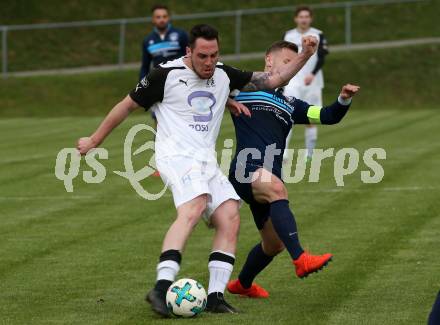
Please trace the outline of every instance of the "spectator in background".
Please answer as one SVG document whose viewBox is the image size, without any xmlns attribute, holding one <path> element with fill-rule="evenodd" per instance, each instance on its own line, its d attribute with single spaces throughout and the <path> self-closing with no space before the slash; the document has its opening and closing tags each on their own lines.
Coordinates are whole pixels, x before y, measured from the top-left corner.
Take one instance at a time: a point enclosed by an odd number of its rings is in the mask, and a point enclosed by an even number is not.
<svg viewBox="0 0 440 325">
<path fill-rule="evenodd" d="M 152 23 L 154 27 L 152 32 L 145 37 L 142 44 L 142 64 L 140 72 L 140 79 L 142 79 L 149 73 L 151 66 L 156 67 L 160 64 L 169 61 L 182 57 L 186 54 L 186 48 L 188 45 L 188 35 L 184 30 L 173 27 L 170 22 L 170 15 L 168 7 L 164 5 L 156 5 L 152 7 Z"/>
<path fill-rule="evenodd" d="M 153 31 L 144 38 L 142 45 L 142 63 L 140 73 L 140 80 L 147 76 L 152 66 L 156 68 L 159 64 L 182 57 L 186 54 L 186 48 L 188 45 L 188 35 L 184 30 L 173 27 L 170 22 L 170 15 L 169 8 L 165 5 L 154 5 L 151 10 L 152 16 Z M 150 111 L 157 127 L 157 120 L 154 111 Z"/>
<path fill-rule="evenodd" d="M 311 105 L 322 106 L 322 90 L 324 85 L 322 69 L 325 57 L 328 53 L 327 42 L 322 32 L 315 28 L 311 27 L 313 20 L 313 13 L 310 7 L 305 6 L 301 6 L 296 9 L 294 17 L 296 28 L 287 31 L 284 36 L 284 40 L 296 44 L 300 52 L 301 50 L 301 39 L 305 36 L 315 36 L 319 41 L 318 50 L 309 60 L 304 66 L 291 80 L 284 90 L 284 95 L 288 97 L 294 97 L 310 103 Z M 310 161 L 317 141 L 317 126 L 312 124 L 305 127 L 305 145 L 307 150 L 306 161 Z M 292 129 L 286 139 L 286 149 L 288 147 L 292 132 Z M 284 159 L 287 159 L 287 150 L 284 154 Z"/>
</svg>

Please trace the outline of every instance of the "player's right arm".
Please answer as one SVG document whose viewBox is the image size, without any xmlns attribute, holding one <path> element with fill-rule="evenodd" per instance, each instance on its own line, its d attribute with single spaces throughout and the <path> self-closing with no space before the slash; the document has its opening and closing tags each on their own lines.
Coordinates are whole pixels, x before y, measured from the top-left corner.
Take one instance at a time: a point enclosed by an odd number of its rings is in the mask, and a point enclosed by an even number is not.
<svg viewBox="0 0 440 325">
<path fill-rule="evenodd" d="M 253 91 L 273 89 L 287 85 L 288 83 L 305 64 L 310 57 L 315 53 L 318 45 L 318 40 L 312 36 L 307 36 L 302 39 L 302 52 L 297 55 L 295 60 L 285 65 L 282 70 L 267 72 L 254 72 L 250 81 L 242 90 L 245 91 Z"/>
<path fill-rule="evenodd" d="M 164 94 L 164 87 L 168 71 L 169 70 L 158 67 L 152 70 L 149 75 L 142 79 L 130 93 L 110 111 L 98 128 L 90 137 L 85 137 L 78 140 L 77 148 L 82 155 L 86 154 L 90 150 L 100 145 L 111 132 L 116 127 L 133 111 L 140 106 L 144 107 L 146 110 L 156 103 L 162 101 Z"/>
<path fill-rule="evenodd" d="M 77 144 L 77 148 L 81 155 L 85 154 L 92 149 L 98 147 L 111 132 L 117 126 L 133 111 L 140 106 L 127 95 L 122 101 L 115 105 L 102 122 L 94 133 L 89 137 L 84 137 L 79 139 Z"/>
</svg>

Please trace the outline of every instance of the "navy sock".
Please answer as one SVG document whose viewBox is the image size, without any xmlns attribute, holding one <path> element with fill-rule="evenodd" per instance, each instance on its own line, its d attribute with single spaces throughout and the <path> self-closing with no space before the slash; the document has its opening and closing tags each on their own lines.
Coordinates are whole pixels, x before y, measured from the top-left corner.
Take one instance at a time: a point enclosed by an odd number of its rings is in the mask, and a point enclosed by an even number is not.
<svg viewBox="0 0 440 325">
<path fill-rule="evenodd" d="M 247 259 L 240 273 L 238 278 L 241 284 L 245 288 L 250 288 L 255 277 L 273 260 L 273 256 L 269 256 L 265 254 L 262 248 L 261 243 L 252 248 L 248 255 Z"/>
<path fill-rule="evenodd" d="M 292 259 L 297 259 L 304 252 L 300 244 L 298 235 L 297 228 L 294 216 L 289 207 L 289 200 L 278 200 L 270 203 L 270 217 L 274 228 L 276 232 L 286 248 Z"/>
<path fill-rule="evenodd" d="M 432 310 L 429 317 L 428 324 L 429 325 L 436 325 L 440 324 L 440 290 L 437 296 L 437 297 L 437 298 L 432 308 Z"/>
</svg>

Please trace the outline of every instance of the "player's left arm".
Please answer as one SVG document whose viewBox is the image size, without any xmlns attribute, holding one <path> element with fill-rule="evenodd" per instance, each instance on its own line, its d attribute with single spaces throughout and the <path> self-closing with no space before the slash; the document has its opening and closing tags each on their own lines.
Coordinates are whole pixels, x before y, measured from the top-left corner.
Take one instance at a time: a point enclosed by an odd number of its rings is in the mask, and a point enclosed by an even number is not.
<svg viewBox="0 0 440 325">
<path fill-rule="evenodd" d="M 346 84 L 342 88 L 337 100 L 331 105 L 323 107 L 311 105 L 296 98 L 293 102 L 294 109 L 292 115 L 295 124 L 323 124 L 330 125 L 339 123 L 343 118 L 347 112 L 351 104 L 353 96 L 359 91 L 360 87 L 356 85 Z"/>
<path fill-rule="evenodd" d="M 305 85 L 310 85 L 314 79 L 315 75 L 321 70 L 324 65 L 325 61 L 325 57 L 329 54 L 328 45 L 328 43 L 323 33 L 319 34 L 319 42 L 317 52 L 317 61 L 311 73 L 305 77 Z"/>
<path fill-rule="evenodd" d="M 315 53 L 318 45 L 318 40 L 312 36 L 307 36 L 302 38 L 302 52 L 297 55 L 296 59 L 285 65 L 282 70 L 267 72 L 255 72 L 253 73 L 250 81 L 242 88 L 239 90 L 248 91 L 253 91 L 273 89 L 287 85 L 288 83 L 305 64 L 310 57 Z"/>
</svg>

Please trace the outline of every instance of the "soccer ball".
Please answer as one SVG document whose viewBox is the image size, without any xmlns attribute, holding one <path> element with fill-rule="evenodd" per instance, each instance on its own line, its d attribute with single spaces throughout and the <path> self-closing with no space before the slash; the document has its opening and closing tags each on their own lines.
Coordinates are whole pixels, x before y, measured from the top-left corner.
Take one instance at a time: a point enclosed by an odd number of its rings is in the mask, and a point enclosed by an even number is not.
<svg viewBox="0 0 440 325">
<path fill-rule="evenodd" d="M 198 315 L 205 309 L 207 300 L 207 295 L 205 290 L 200 283 L 192 279 L 185 278 L 176 281 L 168 289 L 166 297 L 166 302 L 170 313 L 176 316 L 191 317 Z"/>
</svg>

